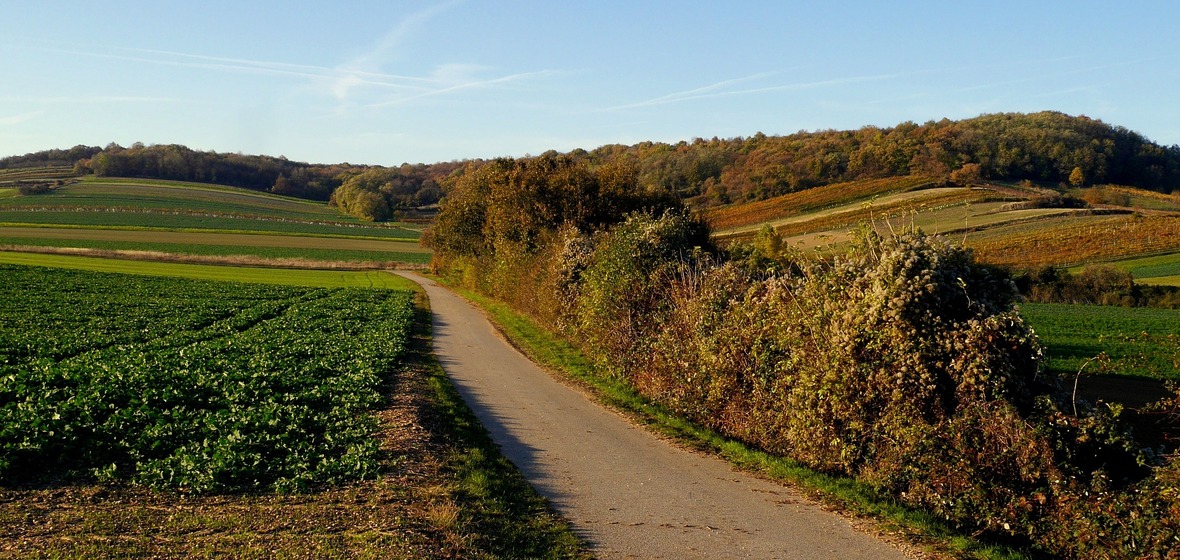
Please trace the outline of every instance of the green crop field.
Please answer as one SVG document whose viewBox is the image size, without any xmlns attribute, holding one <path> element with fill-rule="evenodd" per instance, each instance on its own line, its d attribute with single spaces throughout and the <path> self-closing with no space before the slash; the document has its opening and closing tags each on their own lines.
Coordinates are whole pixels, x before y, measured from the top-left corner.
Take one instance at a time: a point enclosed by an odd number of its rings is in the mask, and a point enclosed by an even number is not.
<svg viewBox="0 0 1180 560">
<path fill-rule="evenodd" d="M 16 248 L 30 247 L 82 248 L 109 251 L 147 251 L 183 255 L 220 256 L 245 256 L 266 259 L 300 259 L 330 262 L 379 263 L 383 266 L 389 263 L 426 263 L 430 257 L 429 251 L 416 243 L 395 239 L 297 236 L 292 234 L 284 235 L 262 235 L 247 233 L 123 230 L 78 228 L 20 227 L 0 227 L 0 246 Z"/>
<path fill-rule="evenodd" d="M 1021 305 L 1021 313 L 1035 330 L 1046 347 L 1049 369 L 1064 373 L 1077 373 L 1086 361 L 1104 352 L 1113 360 L 1111 374 L 1158 379 L 1180 380 L 1180 310 L 1060 304 L 1040 304 L 1026 303 Z M 1098 373 L 1099 364 L 1088 366 L 1087 372 Z"/>
<path fill-rule="evenodd" d="M 12 238 L 35 239 L 55 239 L 77 241 L 113 241 L 151 243 L 170 243 L 242 246 L 357 250 L 380 252 L 427 252 L 416 243 L 398 239 L 363 238 L 257 234 L 253 232 L 214 232 L 95 229 L 88 228 L 16 227 L 2 227 L 0 235 Z"/>
<path fill-rule="evenodd" d="M 412 313 L 408 291 L 302 288 L 224 283 L 5 265 L 0 267 L 0 307 L 6 320 L 0 326 L 3 374 L 0 378 L 0 481 L 67 477 L 130 480 L 150 486 L 182 488 L 197 492 L 244 488 L 291 489 L 373 476 L 378 462 L 378 442 L 371 436 L 378 423 L 371 411 L 379 404 L 382 377 L 402 356 Z"/>
<path fill-rule="evenodd" d="M 427 264 L 431 255 L 420 250 L 400 251 L 376 251 L 229 245 L 105 241 L 88 241 L 53 239 L 36 239 L 3 237 L 4 230 L 0 228 L 0 248 L 10 247 L 14 249 L 32 247 L 93 249 L 103 251 L 126 251 L 149 252 L 170 255 L 220 257 L 278 261 L 287 260 L 317 261 L 321 263 L 346 263 L 361 267 L 386 267 L 408 264 Z M 307 262 L 310 267 L 315 263 Z"/>
</svg>

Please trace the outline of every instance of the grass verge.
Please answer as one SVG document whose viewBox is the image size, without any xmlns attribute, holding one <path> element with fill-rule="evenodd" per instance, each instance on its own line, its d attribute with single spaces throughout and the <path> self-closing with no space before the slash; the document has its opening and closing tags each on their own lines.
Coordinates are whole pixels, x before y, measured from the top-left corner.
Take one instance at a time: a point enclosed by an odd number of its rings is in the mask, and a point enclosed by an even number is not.
<svg viewBox="0 0 1180 560">
<path fill-rule="evenodd" d="M 452 286 L 459 293 L 483 308 L 510 341 L 535 361 L 564 374 L 587 389 L 601 402 L 627 414 L 636 421 L 688 447 L 715 454 L 740 467 L 773 479 L 794 484 L 829 506 L 875 521 L 879 530 L 918 545 L 937 555 L 990 560 L 1031 558 L 1026 552 L 1006 544 L 985 542 L 959 532 L 931 514 L 909 507 L 861 482 L 816 471 L 790 459 L 770 455 L 678 417 L 666 408 L 647 399 L 625 383 L 599 375 L 592 364 L 579 351 L 527 317 L 518 313 L 504 303 Z"/>
</svg>

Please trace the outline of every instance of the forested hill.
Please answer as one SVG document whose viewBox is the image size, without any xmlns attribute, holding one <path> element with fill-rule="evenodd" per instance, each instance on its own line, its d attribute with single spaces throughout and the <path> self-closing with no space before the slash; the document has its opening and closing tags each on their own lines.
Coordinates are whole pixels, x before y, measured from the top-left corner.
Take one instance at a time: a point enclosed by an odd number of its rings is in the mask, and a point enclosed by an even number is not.
<svg viewBox="0 0 1180 560">
<path fill-rule="evenodd" d="M 826 184 L 862 179 L 915 174 L 945 179 L 965 167 L 979 171 L 984 179 L 1017 181 L 1025 179 L 1053 183 L 1066 182 L 1077 167 L 1086 184 L 1111 183 L 1167 192 L 1180 188 L 1180 146 L 1161 146 L 1128 129 L 1085 117 L 1075 117 L 1056 112 L 1030 114 L 995 114 L 959 121 L 944 120 L 922 124 L 904 123 L 891 128 L 866 127 L 853 131 L 801 132 L 785 136 L 754 135 L 748 138 L 700 140 L 672 145 L 645 142 L 634 146 L 603 146 L 586 155 L 594 160 L 628 158 L 638 167 L 640 184 L 668 186 L 703 206 L 763 199 Z"/>
<path fill-rule="evenodd" d="M 641 190 L 674 193 L 700 207 L 762 199 L 822 185 L 859 179 L 919 174 L 937 179 L 969 177 L 1006 181 L 1032 180 L 1052 185 L 1078 179 L 1087 184 L 1111 183 L 1167 192 L 1180 189 L 1180 146 L 1161 146 L 1128 129 L 1085 117 L 1054 112 L 993 114 L 957 121 L 906 122 L 891 128 L 864 127 L 858 130 L 801 132 L 784 136 L 755 135 L 747 138 L 696 140 L 674 144 L 646 142 L 630 146 L 606 145 L 590 151 L 576 150 L 567 155 L 591 167 L 607 164 L 628 169 Z M 137 145 L 127 148 L 112 144 L 104 148 L 80 146 L 0 159 L 0 168 L 56 164 L 74 165 L 78 173 L 219 183 L 313 199 L 332 200 L 352 214 L 380 220 L 397 209 L 436 202 L 456 175 L 487 162 L 473 161 L 379 167 L 307 164 L 274 157 L 195 151 L 178 145 Z"/>
</svg>

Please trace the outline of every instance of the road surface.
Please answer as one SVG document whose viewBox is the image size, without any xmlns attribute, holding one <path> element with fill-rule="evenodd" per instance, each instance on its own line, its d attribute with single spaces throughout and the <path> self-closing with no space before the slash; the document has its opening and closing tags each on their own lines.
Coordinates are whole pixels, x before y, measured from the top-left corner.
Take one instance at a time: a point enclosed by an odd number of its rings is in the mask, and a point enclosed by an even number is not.
<svg viewBox="0 0 1180 560">
<path fill-rule="evenodd" d="M 425 287 L 434 313 L 434 349 L 449 377 L 504 453 L 559 513 L 566 517 L 598 558 L 668 558 L 903 559 L 907 556 L 892 545 L 857 530 L 846 519 L 822 509 L 795 490 L 740 472 L 720 459 L 680 449 L 590 401 L 582 392 L 560 383 L 502 339 L 479 309 L 428 279 L 412 273 L 400 273 Z"/>
</svg>

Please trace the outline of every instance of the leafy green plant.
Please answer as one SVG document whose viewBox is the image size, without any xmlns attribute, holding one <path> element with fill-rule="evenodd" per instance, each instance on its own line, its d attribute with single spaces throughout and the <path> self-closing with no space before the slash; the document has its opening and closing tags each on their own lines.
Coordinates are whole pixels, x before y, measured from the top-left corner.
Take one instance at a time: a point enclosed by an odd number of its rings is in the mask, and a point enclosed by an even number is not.
<svg viewBox="0 0 1180 560">
<path fill-rule="evenodd" d="M 14 481 L 95 475 L 100 479 L 129 479 L 152 486 L 206 492 L 242 489 L 294 490 L 374 475 L 378 450 L 372 411 L 380 402 L 381 376 L 392 369 L 403 352 L 411 314 L 409 293 L 378 290 L 307 289 L 255 286 L 15 267 L 5 267 L 4 310 L 16 320 L 3 326 L 0 420 L 0 479 Z"/>
</svg>

